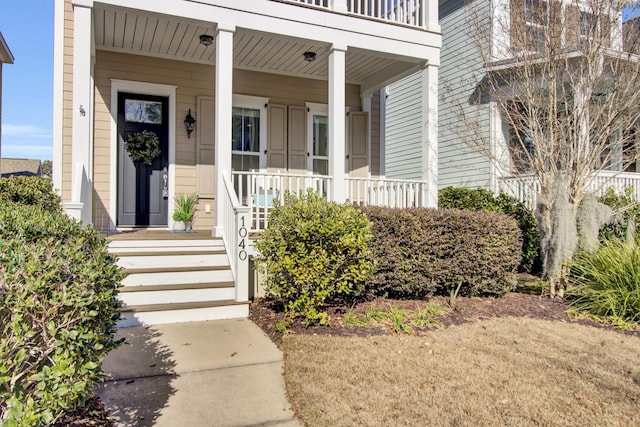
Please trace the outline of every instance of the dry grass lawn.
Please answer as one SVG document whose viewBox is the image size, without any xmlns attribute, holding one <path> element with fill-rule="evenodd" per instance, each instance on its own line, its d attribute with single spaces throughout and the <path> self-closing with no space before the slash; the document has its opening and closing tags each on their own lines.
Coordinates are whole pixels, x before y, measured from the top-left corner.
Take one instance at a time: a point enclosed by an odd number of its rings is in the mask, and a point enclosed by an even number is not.
<svg viewBox="0 0 640 427">
<path fill-rule="evenodd" d="M 425 336 L 378 336 L 366 338 L 300 335 L 285 337 L 286 381 L 290 399 L 300 417 L 308 426 L 504 426 L 640 426 L 640 339 L 583 325 L 519 318 L 502 318 L 435 330 Z"/>
</svg>

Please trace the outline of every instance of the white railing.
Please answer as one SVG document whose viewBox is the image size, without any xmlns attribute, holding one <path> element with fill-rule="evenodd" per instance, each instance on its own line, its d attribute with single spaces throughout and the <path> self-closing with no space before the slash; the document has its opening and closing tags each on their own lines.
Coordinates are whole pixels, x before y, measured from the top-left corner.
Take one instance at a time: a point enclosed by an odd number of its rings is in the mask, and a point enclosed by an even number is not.
<svg viewBox="0 0 640 427">
<path fill-rule="evenodd" d="M 610 171 L 601 171 L 594 175 L 587 185 L 587 190 L 593 192 L 597 195 L 602 195 L 608 188 L 612 187 L 616 192 L 620 193 L 624 192 L 626 188 L 632 187 L 636 200 L 640 200 L 640 174 Z M 531 210 L 535 209 L 537 195 L 540 191 L 540 187 L 538 181 L 532 176 L 523 176 L 519 177 L 507 177 L 499 180 L 499 189 L 504 192 L 514 197 L 525 204 Z"/>
<path fill-rule="evenodd" d="M 356 204 L 367 206 L 380 206 L 396 208 L 422 207 L 426 206 L 427 200 L 427 184 L 425 181 L 409 180 L 402 180 L 375 178 L 363 178 L 347 177 L 347 198 L 349 202 Z"/>
<path fill-rule="evenodd" d="M 244 302 L 249 300 L 249 265 L 248 261 L 249 253 L 249 226 L 251 221 L 250 211 L 249 207 L 241 205 L 237 197 L 233 187 L 229 179 L 225 174 L 221 174 L 224 184 L 225 192 L 222 196 L 223 234 L 223 239 L 226 251 L 228 255 L 232 272 L 234 277 L 236 292 L 236 301 Z"/>
<path fill-rule="evenodd" d="M 251 231 L 257 232 L 265 229 L 268 224 L 268 214 L 272 207 L 275 200 L 283 202 L 285 192 L 296 194 L 311 189 L 317 193 L 323 195 L 327 200 L 331 200 L 331 177 L 323 175 L 308 175 L 281 173 L 250 172 L 232 171 L 233 187 L 239 201 L 250 209 Z"/>
<path fill-rule="evenodd" d="M 301 4 L 331 11 L 347 13 L 348 14 L 387 22 L 397 24 L 407 25 L 420 28 L 426 28 L 427 2 L 436 0 L 278 0 L 290 3 Z"/>
</svg>

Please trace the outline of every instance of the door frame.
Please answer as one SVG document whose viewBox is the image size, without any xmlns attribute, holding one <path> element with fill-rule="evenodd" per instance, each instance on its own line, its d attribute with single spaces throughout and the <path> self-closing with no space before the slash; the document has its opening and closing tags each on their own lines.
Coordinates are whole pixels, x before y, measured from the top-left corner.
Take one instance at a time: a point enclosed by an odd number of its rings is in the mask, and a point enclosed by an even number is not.
<svg viewBox="0 0 640 427">
<path fill-rule="evenodd" d="M 173 224 L 172 214 L 174 210 L 175 190 L 175 169 L 176 109 L 176 90 L 177 86 L 115 79 L 111 79 L 111 97 L 110 106 L 111 118 L 110 141 L 110 191 L 109 212 L 111 229 L 116 229 L 117 219 L 117 204 L 118 156 L 118 132 L 117 128 L 118 106 L 118 92 L 125 92 L 137 94 L 168 97 L 169 118 L 168 129 L 168 145 L 169 149 L 168 158 L 169 188 L 167 228 L 172 228 Z"/>
</svg>

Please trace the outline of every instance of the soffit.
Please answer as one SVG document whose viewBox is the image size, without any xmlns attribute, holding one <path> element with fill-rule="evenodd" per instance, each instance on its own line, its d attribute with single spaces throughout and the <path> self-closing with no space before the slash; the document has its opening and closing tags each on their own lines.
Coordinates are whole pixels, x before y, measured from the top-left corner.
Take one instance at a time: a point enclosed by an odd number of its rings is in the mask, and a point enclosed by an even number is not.
<svg viewBox="0 0 640 427">
<path fill-rule="evenodd" d="M 140 13 L 136 10 L 96 6 L 94 13 L 95 45 L 97 49 L 115 51 L 166 58 L 183 61 L 212 64 L 215 62 L 215 42 L 209 46 L 200 45 L 199 38 L 201 34 L 215 35 L 215 24 L 181 19 L 165 15 Z M 274 34 L 260 33 L 238 28 L 234 36 L 234 68 L 256 70 L 273 73 L 324 80 L 328 80 L 328 68 L 329 46 L 309 40 L 284 37 Z M 357 84 L 397 63 L 395 59 L 360 50 L 354 51 L 348 50 L 346 56 L 346 82 Z M 308 50 L 316 53 L 316 60 L 312 62 L 304 61 L 302 54 Z"/>
</svg>

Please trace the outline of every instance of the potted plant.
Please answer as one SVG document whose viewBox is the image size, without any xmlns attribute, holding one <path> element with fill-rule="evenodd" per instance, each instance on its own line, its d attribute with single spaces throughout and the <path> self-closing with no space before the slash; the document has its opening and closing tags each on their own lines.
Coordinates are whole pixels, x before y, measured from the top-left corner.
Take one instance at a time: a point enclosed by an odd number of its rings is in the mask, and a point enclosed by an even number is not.
<svg viewBox="0 0 640 427">
<path fill-rule="evenodd" d="M 173 228 L 174 231 L 191 231 L 191 222 L 196 210 L 197 198 L 196 194 L 176 194 L 175 204 L 176 208 L 172 217 L 174 221 Z"/>
</svg>

